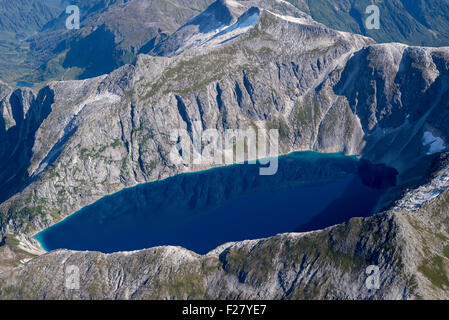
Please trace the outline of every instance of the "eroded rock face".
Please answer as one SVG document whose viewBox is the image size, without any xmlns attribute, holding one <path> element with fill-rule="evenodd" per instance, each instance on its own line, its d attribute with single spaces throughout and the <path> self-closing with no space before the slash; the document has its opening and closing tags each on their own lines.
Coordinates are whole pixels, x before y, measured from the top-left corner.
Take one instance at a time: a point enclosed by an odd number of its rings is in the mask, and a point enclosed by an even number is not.
<svg viewBox="0 0 449 320">
<path fill-rule="evenodd" d="M 448 134 L 447 86 L 449 50 L 412 47 L 396 44 L 376 45 L 368 38 L 332 30 L 300 14 L 290 18 L 261 1 L 256 23 L 227 32 L 254 4 L 242 8 L 234 2 L 220 1 L 220 5 L 230 10 L 230 16 L 217 16 L 224 29 L 208 30 L 207 37 L 191 43 L 192 30 L 167 38 L 166 50 L 174 48 L 169 57 L 140 55 L 135 65 L 127 65 L 107 75 L 80 81 L 53 82 L 39 91 L 0 89 L 0 164 L 11 166 L 1 172 L 0 195 L 5 201 L 0 206 L 0 237 L 8 233 L 31 235 L 104 196 L 134 185 L 206 167 L 174 165 L 168 155 L 173 145 L 169 138 L 172 129 L 185 129 L 191 134 L 196 122 L 204 129 L 278 128 L 280 133 L 281 153 L 310 150 L 360 155 L 375 162 L 382 162 L 399 169 L 401 183 L 421 181 L 437 154 L 447 148 Z M 419 296 L 444 296 L 437 285 L 422 280 L 417 291 L 412 292 L 410 283 L 420 266 L 410 270 L 401 265 L 401 259 L 413 259 L 409 247 L 407 235 L 410 231 L 405 213 L 394 212 L 307 235 L 290 235 L 224 247 L 205 257 L 199 257 L 181 249 L 169 248 L 106 256 L 94 253 L 55 252 L 32 261 L 23 269 L 12 271 L 19 277 L 12 282 L 8 277 L 2 286 L 22 286 L 22 282 L 45 264 L 50 266 L 51 273 L 63 277 L 61 261 L 72 260 L 83 267 L 95 265 L 102 281 L 96 282 L 94 274 L 86 275 L 87 283 L 98 284 L 98 291 L 79 291 L 79 297 L 154 298 L 208 297 L 213 298 L 301 298 L 314 297 L 337 298 L 367 298 L 369 293 L 363 290 L 364 266 L 377 262 L 385 271 L 385 289 L 376 293 L 378 298 L 410 298 Z M 65 296 L 60 278 L 46 291 L 38 284 L 36 292 L 28 287 L 30 297 Z M 279 254 L 266 263 L 268 279 L 262 279 L 256 270 L 267 251 Z M 181 280 L 184 288 L 180 291 L 165 284 L 172 272 Z M 135 266 L 139 270 L 134 277 L 125 277 L 121 265 Z M 327 286 L 320 290 L 319 279 L 327 279 Z M 290 259 L 290 254 L 297 254 L 300 260 Z M 144 285 L 144 275 L 153 280 Z M 48 284 L 50 280 L 44 276 L 40 280 Z M 238 262 L 231 261 L 233 251 Z M 166 270 L 159 274 L 157 265 Z M 179 269 L 170 272 L 173 264 Z M 336 276 L 319 277 L 315 274 Z"/>
<path fill-rule="evenodd" d="M 435 0 L 431 2 L 427 2 L 419 0 L 385 0 L 373 3 L 354 0 L 317 0 L 313 1 L 299 0 L 289 0 L 281 2 L 288 2 L 305 12 L 309 14 L 316 20 L 332 28 L 365 35 L 371 37 L 380 43 L 391 42 L 399 42 L 417 46 L 448 46 L 447 25 L 447 20 L 449 9 L 448 3 L 444 0 Z M 365 13 L 369 4 L 374 4 L 379 8 L 381 24 L 380 29 L 368 29 L 365 22 L 369 15 Z"/>
<path fill-rule="evenodd" d="M 405 200 L 409 207 L 404 207 L 402 201 L 390 211 L 367 218 L 355 218 L 344 224 L 319 231 L 302 234 L 285 234 L 266 239 L 224 244 L 206 255 L 201 256 L 180 247 L 161 247 L 140 251 L 116 253 L 107 255 L 93 252 L 74 252 L 61 250 L 40 256 L 16 268 L 6 268 L 0 275 L 0 298 L 5 299 L 444 299 L 448 299 L 449 273 L 446 261 L 449 257 L 449 217 L 447 209 L 449 193 L 440 188 L 443 181 L 448 181 L 447 154 L 441 157 L 440 164 L 435 167 L 433 177 L 425 187 L 427 194 L 439 194 L 423 202 L 421 190 L 413 191 Z M 368 266 L 377 266 L 379 270 L 379 289 L 374 290 L 366 285 Z M 74 267 L 79 269 L 79 287 L 75 290 L 66 287 L 67 271 Z M 11 259 L 17 254 L 8 249 L 3 259 Z M 414 208 L 411 215 L 410 207 Z"/>
</svg>

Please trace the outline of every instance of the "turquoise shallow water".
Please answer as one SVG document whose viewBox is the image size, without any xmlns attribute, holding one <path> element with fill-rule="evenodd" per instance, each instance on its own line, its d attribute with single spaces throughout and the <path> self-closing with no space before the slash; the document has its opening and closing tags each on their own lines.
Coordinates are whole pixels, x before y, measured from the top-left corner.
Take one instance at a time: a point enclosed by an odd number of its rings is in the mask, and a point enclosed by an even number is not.
<svg viewBox="0 0 449 320">
<path fill-rule="evenodd" d="M 310 152 L 302 152 L 280 157 L 279 170 L 275 176 L 259 176 L 259 166 L 243 164 L 180 175 L 161 181 L 141 185 L 104 198 L 40 233 L 36 237 L 45 250 L 64 249 L 110 252 L 135 250 L 163 245 L 181 246 L 201 254 L 206 253 L 226 242 L 262 238 L 285 232 L 314 230 L 345 221 L 350 217 L 371 215 L 376 203 L 387 187 L 379 188 L 379 181 L 392 181 L 392 171 L 387 168 L 373 171 L 370 166 L 364 168 L 357 159 L 336 154 L 321 154 Z"/>
</svg>

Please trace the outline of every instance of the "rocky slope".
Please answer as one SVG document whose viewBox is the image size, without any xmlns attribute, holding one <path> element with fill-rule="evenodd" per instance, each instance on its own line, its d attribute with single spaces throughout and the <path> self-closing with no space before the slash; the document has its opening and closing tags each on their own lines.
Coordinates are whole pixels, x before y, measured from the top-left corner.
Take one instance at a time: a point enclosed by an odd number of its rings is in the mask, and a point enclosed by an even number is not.
<svg viewBox="0 0 449 320">
<path fill-rule="evenodd" d="M 8 234 L 17 234 L 25 241 L 31 241 L 29 237 L 66 216 L 104 196 L 130 186 L 204 168 L 191 165 L 172 165 L 168 155 L 173 143 L 168 139 L 172 129 L 186 128 L 191 134 L 198 122 L 203 129 L 279 128 L 282 153 L 301 150 L 345 153 L 394 166 L 400 171 L 400 187 L 384 204 L 390 204 L 406 187 L 414 187 L 425 182 L 435 163 L 441 163 L 439 154 L 446 150 L 449 137 L 447 95 L 449 49 L 445 48 L 422 48 L 396 44 L 374 44 L 372 39 L 329 29 L 288 5 L 278 7 L 261 0 L 257 9 L 250 1 L 219 1 L 202 13 L 216 18 L 212 27 L 203 25 L 202 16 L 196 17 L 159 45 L 153 53 L 167 56 L 140 55 L 135 65 L 127 65 L 107 75 L 80 81 L 53 82 L 39 90 L 16 90 L 0 85 L 0 163 L 4 169 L 0 174 L 0 238 Z M 65 296 L 58 281 L 52 290 L 44 290 L 42 286 L 50 286 L 49 278 L 41 277 L 42 285 L 20 284 L 28 277 L 34 277 L 32 270 L 46 265 L 49 274 L 58 274 L 62 265 L 53 263 L 69 258 L 85 266 L 98 266 L 107 287 L 97 287 L 91 276 L 92 290 L 69 294 L 83 294 L 77 297 L 162 298 L 179 297 L 287 298 L 316 297 L 339 298 L 367 298 L 369 293 L 363 291 L 364 267 L 375 262 L 385 269 L 385 291 L 376 292 L 378 298 L 442 297 L 447 278 L 437 282 L 435 275 L 441 276 L 447 265 L 442 255 L 448 230 L 437 231 L 442 237 L 433 235 L 433 228 L 442 228 L 446 220 L 444 186 L 440 185 L 433 202 L 442 215 L 436 216 L 421 208 L 431 197 L 415 207 L 425 216 L 431 214 L 432 219 L 421 222 L 408 220 L 408 207 L 402 204 L 397 210 L 364 220 L 356 219 L 345 225 L 306 235 L 292 235 L 226 246 L 205 257 L 200 257 L 181 249 L 157 249 L 135 253 L 106 256 L 94 253 L 57 252 L 35 259 L 24 268 L 14 269 L 11 277 L 5 275 L 2 294 L 8 297 L 24 296 L 45 298 Z M 277 252 L 277 258 L 266 262 L 269 278 L 261 279 L 257 269 L 267 252 Z M 429 248 L 435 251 L 436 260 L 422 267 L 419 263 Z M 130 270 L 148 267 L 142 271 L 152 280 L 143 285 L 141 272 L 132 282 Z M 415 228 L 422 228 L 423 236 L 429 244 L 420 243 Z M 316 276 L 328 272 L 335 274 L 334 278 Z M 167 288 L 165 292 L 151 291 L 150 287 Z M 123 261 L 124 268 L 106 261 Z M 170 263 L 181 266 L 176 272 L 170 269 Z M 417 283 L 418 289 L 412 292 L 410 282 Z M 401 263 L 402 259 L 417 260 L 410 264 Z M 227 255 L 235 251 L 237 262 Z M 210 258 L 212 266 L 201 267 Z M 291 259 L 290 254 L 297 254 L 300 260 Z M 320 281 L 327 281 L 323 289 L 319 288 Z M 419 243 L 419 250 L 410 245 Z"/>
</svg>

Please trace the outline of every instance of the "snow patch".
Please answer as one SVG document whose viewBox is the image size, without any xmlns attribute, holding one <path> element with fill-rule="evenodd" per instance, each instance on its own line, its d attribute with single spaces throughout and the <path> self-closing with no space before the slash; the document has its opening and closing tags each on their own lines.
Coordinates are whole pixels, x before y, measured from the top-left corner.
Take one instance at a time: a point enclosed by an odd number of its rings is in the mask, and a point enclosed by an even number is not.
<svg viewBox="0 0 449 320">
<path fill-rule="evenodd" d="M 188 49 L 202 47 L 212 47 L 226 42 L 236 38 L 245 33 L 256 25 L 259 19 L 260 11 L 257 7 L 252 7 L 238 18 L 238 20 L 232 24 L 220 27 L 206 34 L 200 33 L 194 35 L 188 39 L 176 50 L 176 55 Z"/>
<path fill-rule="evenodd" d="M 446 146 L 443 139 L 439 137 L 435 137 L 430 131 L 425 131 L 422 139 L 422 143 L 424 147 L 428 147 L 428 150 L 426 154 L 429 155 L 435 154 L 444 151 L 446 148 Z"/>
</svg>

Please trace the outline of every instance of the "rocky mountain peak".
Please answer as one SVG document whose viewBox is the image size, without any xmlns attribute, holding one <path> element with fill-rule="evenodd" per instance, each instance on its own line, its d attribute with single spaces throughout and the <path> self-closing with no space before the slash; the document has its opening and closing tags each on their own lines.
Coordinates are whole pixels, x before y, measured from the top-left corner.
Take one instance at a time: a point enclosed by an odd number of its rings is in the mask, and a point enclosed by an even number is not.
<svg viewBox="0 0 449 320">
<path fill-rule="evenodd" d="M 172 142 L 167 138 L 172 130 L 185 129 L 191 134 L 197 123 L 204 129 L 215 128 L 221 133 L 228 129 L 279 129 L 281 153 L 309 151 L 355 155 L 375 163 L 388 164 L 399 171 L 398 184 L 379 205 L 379 213 L 399 199 L 393 210 L 365 219 L 354 219 L 344 224 L 308 234 L 288 234 L 272 238 L 224 245 L 204 257 L 179 248 L 158 248 L 132 253 L 107 254 L 57 251 L 33 260 L 8 274 L 0 274 L 0 297 L 64 297 L 61 286 L 48 287 L 48 280 L 57 275 L 55 284 L 61 284 L 65 261 L 75 261 L 83 272 L 93 266 L 98 272 L 90 272 L 79 298 L 149 298 L 146 294 L 162 283 L 168 292 L 159 291 L 150 298 L 373 298 L 361 279 L 366 266 L 376 264 L 383 270 L 382 288 L 374 298 L 447 297 L 449 284 L 446 260 L 449 256 L 448 216 L 447 212 L 449 175 L 447 158 L 442 161 L 441 154 L 449 149 L 449 91 L 449 48 L 413 48 L 402 44 L 374 44 L 370 38 L 329 28 L 296 9 L 285 1 L 261 0 L 224 0 L 204 2 L 197 0 L 198 11 L 182 10 L 189 19 L 170 24 L 171 35 L 166 39 L 158 29 L 148 47 L 151 55 L 140 54 L 136 63 L 126 65 L 108 74 L 83 80 L 53 82 L 41 89 L 14 89 L 0 82 L 0 196 L 0 237 L 10 249 L 22 250 L 24 245 L 37 246 L 31 236 L 96 201 L 126 188 L 210 167 L 172 164 L 169 159 Z M 102 48 L 94 37 L 67 52 L 68 57 L 75 57 L 92 43 Z M 199 279 L 194 285 L 200 289 L 189 292 L 190 285 L 178 287 L 188 279 Z M 178 8 L 158 16 L 157 20 L 177 16 Z M 114 284 L 103 291 L 90 289 L 106 283 Z M 149 278 L 142 279 L 146 267 L 164 272 L 147 273 Z M 124 15 L 117 5 L 111 20 Z M 137 12 L 143 12 L 135 0 L 129 2 L 128 13 L 133 3 Z M 137 33 L 131 28 L 123 33 L 126 39 Z M 118 273 L 131 282 L 109 277 Z M 112 24 L 105 24 L 116 32 L 118 27 Z M 115 268 L 106 272 L 106 264 Z M 212 262 L 212 269 L 202 267 Z M 96 60 L 86 56 L 88 63 Z"/>
<path fill-rule="evenodd" d="M 189 21 L 164 41 L 157 46 L 152 52 L 153 55 L 164 56 L 171 56 L 179 54 L 194 47 L 199 47 L 212 41 L 215 43 L 223 43 L 230 39 L 235 38 L 246 31 L 257 23 L 260 13 L 260 9 L 256 7 L 247 7 L 235 1 L 225 0 L 218 0 L 210 5 L 206 10 Z"/>
</svg>

